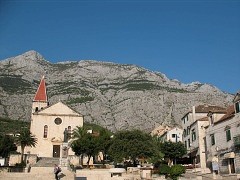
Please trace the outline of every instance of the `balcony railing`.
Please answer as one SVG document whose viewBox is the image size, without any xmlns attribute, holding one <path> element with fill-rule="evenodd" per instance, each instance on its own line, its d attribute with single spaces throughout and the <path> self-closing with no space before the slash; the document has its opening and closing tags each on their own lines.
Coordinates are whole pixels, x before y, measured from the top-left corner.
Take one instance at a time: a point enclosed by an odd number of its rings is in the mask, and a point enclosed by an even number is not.
<svg viewBox="0 0 240 180">
<path fill-rule="evenodd" d="M 234 137 L 233 136 L 234 145 L 236 146 L 240 146 L 240 134 L 238 135 Z"/>
</svg>

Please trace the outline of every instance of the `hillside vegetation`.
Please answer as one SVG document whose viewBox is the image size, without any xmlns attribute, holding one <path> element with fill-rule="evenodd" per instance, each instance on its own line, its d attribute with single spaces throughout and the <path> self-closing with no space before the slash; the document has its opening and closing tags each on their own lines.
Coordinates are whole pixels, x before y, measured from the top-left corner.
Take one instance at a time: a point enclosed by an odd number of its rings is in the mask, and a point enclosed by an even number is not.
<svg viewBox="0 0 240 180">
<path fill-rule="evenodd" d="M 6 118 L 4 118 L 0 117 L 0 133 L 1 135 L 10 134 L 15 134 L 21 130 L 21 128 L 30 128 L 30 123 L 28 122 L 13 120 Z"/>
<path fill-rule="evenodd" d="M 60 101 L 66 104 L 84 116 L 84 121 L 100 125 L 114 132 L 115 131 L 127 129 L 140 129 L 148 132 L 160 125 L 170 125 L 181 124 L 181 117 L 193 107 L 202 104 L 218 105 L 224 107 L 228 106 L 232 101 L 233 95 L 223 92 L 213 85 L 196 82 L 185 84 L 177 80 L 170 79 L 165 75 L 160 72 L 154 72 L 135 65 L 110 63 L 91 60 L 83 60 L 71 62 L 53 63 L 46 61 L 42 55 L 35 51 L 30 51 L 21 55 L 0 61 L 0 116 L 12 119 L 30 121 L 31 108 L 34 95 L 38 87 L 39 81 L 44 74 L 47 85 L 47 92 L 50 105 Z"/>
</svg>

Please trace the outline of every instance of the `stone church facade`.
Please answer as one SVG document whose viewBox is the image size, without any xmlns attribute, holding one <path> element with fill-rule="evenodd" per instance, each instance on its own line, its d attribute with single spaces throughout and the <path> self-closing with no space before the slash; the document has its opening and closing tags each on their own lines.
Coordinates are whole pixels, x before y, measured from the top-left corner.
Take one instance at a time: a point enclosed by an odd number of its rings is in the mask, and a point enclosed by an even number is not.
<svg viewBox="0 0 240 180">
<path fill-rule="evenodd" d="M 35 154 L 39 157 L 45 157 L 66 158 L 75 154 L 74 153 L 69 146 L 69 141 L 73 130 L 78 126 L 83 127 L 83 116 L 70 108 L 62 102 L 59 102 L 53 105 L 49 106 L 49 104 L 47 96 L 46 85 L 44 77 L 43 77 L 40 82 L 38 89 L 33 100 L 32 108 L 31 123 L 30 130 L 34 136 L 35 135 L 37 139 L 37 143 L 36 147 L 32 148 L 26 148 L 25 153 L 30 154 Z"/>
</svg>

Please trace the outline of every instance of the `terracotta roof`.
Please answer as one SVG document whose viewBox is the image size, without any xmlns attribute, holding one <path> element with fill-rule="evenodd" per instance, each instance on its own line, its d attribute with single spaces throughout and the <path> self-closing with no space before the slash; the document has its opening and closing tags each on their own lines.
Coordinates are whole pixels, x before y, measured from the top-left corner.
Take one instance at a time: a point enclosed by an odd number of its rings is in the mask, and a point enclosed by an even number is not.
<svg viewBox="0 0 240 180">
<path fill-rule="evenodd" d="M 217 113 L 226 113 L 226 108 L 218 106 L 211 105 L 207 105 L 208 104 L 204 105 L 199 105 L 195 107 L 195 113 L 210 113 L 208 112 Z M 183 118 L 190 113 L 194 113 L 192 111 L 192 109 L 186 113 L 183 117 Z"/>
<path fill-rule="evenodd" d="M 190 127 L 191 127 L 199 121 L 208 121 L 208 117 L 207 116 L 199 119 L 198 119 L 191 124 Z"/>
<path fill-rule="evenodd" d="M 210 112 L 215 113 L 226 113 L 226 108 L 221 107 L 217 106 L 209 105 L 200 105 L 196 107 L 195 108 L 195 112 L 198 113 L 206 113 Z"/>
<path fill-rule="evenodd" d="M 220 119 L 213 124 L 216 124 L 225 120 L 229 119 L 233 117 L 235 113 L 234 105 L 232 105 L 228 107 L 225 115 Z"/>
<path fill-rule="evenodd" d="M 197 121 L 208 121 L 208 117 L 207 116 L 196 120 Z"/>
<path fill-rule="evenodd" d="M 47 102 L 47 97 L 46 88 L 44 76 L 43 76 L 40 82 L 38 89 L 36 93 L 33 101 L 38 101 Z"/>
</svg>

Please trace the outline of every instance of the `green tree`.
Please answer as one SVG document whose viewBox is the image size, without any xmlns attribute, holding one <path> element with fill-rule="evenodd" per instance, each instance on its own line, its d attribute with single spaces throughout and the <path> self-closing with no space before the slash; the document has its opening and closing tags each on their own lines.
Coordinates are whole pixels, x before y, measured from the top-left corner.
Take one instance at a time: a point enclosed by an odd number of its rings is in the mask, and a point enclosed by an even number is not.
<svg viewBox="0 0 240 180">
<path fill-rule="evenodd" d="M 2 158 L 6 158 L 8 157 L 10 152 L 18 150 L 17 149 L 17 148 L 15 144 L 14 145 L 14 140 L 12 136 L 6 135 L 1 135 L 0 138 L 0 156 L 4 157 Z"/>
<path fill-rule="evenodd" d="M 160 150 L 163 154 L 164 152 L 164 158 L 167 158 L 169 160 L 168 163 L 169 165 L 172 164 L 172 161 L 177 158 L 181 158 L 184 154 L 186 154 L 187 151 L 183 143 L 179 142 L 175 143 L 176 142 L 167 141 L 162 143 L 161 142 L 160 149 Z"/>
<path fill-rule="evenodd" d="M 160 166 L 158 165 L 162 163 L 164 156 L 164 155 L 160 150 L 161 142 L 159 138 L 160 137 L 154 136 L 152 138 L 152 149 L 153 153 L 149 160 L 149 162 L 153 163 L 155 167 L 156 167 Z"/>
<path fill-rule="evenodd" d="M 130 159 L 133 161 L 134 165 L 136 165 L 136 162 L 137 158 L 148 158 L 152 156 L 154 152 L 152 147 L 153 145 L 152 141 L 152 137 L 150 135 L 143 132 L 139 130 L 134 130 L 130 131 L 120 131 L 115 134 L 112 140 L 112 143 L 109 149 L 109 154 L 113 159 L 115 163 L 118 162 L 122 162 L 123 158 Z"/>
<path fill-rule="evenodd" d="M 82 127 L 78 127 L 74 130 L 73 135 L 73 140 L 71 144 L 71 147 L 73 151 L 74 151 L 76 155 L 81 156 L 84 154 L 86 154 L 88 158 L 87 165 L 88 168 L 89 166 L 89 164 L 90 158 L 98 154 L 99 150 L 97 140 L 98 142 L 98 136 L 93 135 L 95 134 L 88 133 L 86 128 Z"/>
<path fill-rule="evenodd" d="M 87 129 L 83 127 L 77 126 L 73 131 L 73 138 L 72 136 L 73 141 L 82 139 L 84 136 L 85 135 L 87 134 Z"/>
<path fill-rule="evenodd" d="M 104 164 L 104 159 L 106 159 L 106 154 L 107 154 L 112 141 L 111 140 L 111 135 L 113 134 L 106 129 L 101 129 L 99 132 L 99 136 L 97 140 L 98 146 L 99 151 L 103 153 L 103 162 Z"/>
<path fill-rule="evenodd" d="M 28 128 L 24 128 L 20 130 L 19 134 L 16 135 L 16 139 L 15 140 L 17 144 L 21 146 L 21 163 L 23 163 L 23 158 L 24 150 L 26 146 L 33 147 L 35 147 L 37 143 L 37 138 L 32 134 Z"/>
<path fill-rule="evenodd" d="M 181 177 L 181 174 L 184 174 L 186 172 L 185 167 L 181 166 L 183 165 L 177 164 L 172 166 L 171 166 L 169 175 L 172 180 L 177 180 L 180 175 Z"/>
<path fill-rule="evenodd" d="M 109 147 L 111 143 L 111 137 L 113 133 L 105 128 L 102 127 L 98 125 L 90 123 L 84 123 L 83 129 L 84 128 L 86 130 L 91 130 L 95 133 L 98 134 L 97 143 L 96 149 L 97 148 L 99 152 L 102 152 L 103 156 L 102 162 L 104 163 L 105 158 L 106 160 L 106 155 L 108 151 Z M 81 133 L 82 130 L 81 129 L 79 133 L 79 131 L 75 132 L 75 137 L 79 137 Z"/>
</svg>

